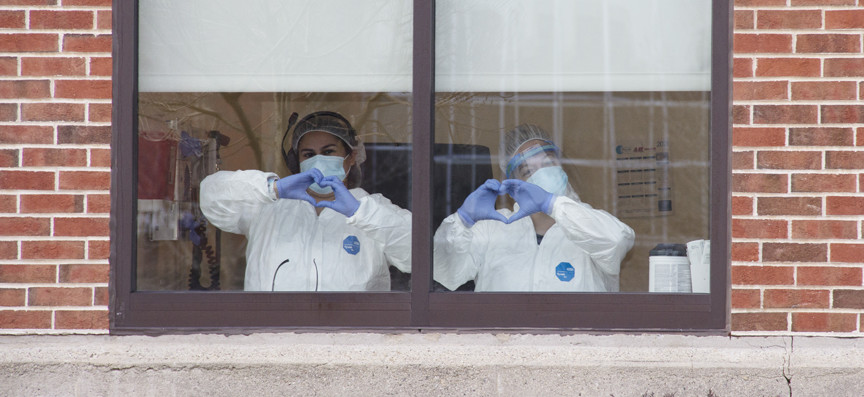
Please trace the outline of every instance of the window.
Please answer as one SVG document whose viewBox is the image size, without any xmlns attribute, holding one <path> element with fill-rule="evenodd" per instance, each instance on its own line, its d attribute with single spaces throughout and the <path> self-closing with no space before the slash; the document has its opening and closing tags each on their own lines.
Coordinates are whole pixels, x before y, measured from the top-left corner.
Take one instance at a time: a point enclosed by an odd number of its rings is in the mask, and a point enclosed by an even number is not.
<svg viewBox="0 0 864 397">
<path fill-rule="evenodd" d="M 415 328 L 557 328 L 581 330 L 683 330 L 722 331 L 728 327 L 729 217 L 729 2 L 676 0 L 534 1 L 339 1 L 175 2 L 145 0 L 115 5 L 115 63 L 112 195 L 112 333 L 307 327 Z M 483 181 L 508 179 L 507 131 L 527 122 L 544 130 L 569 185 L 573 205 L 585 205 L 633 234 L 602 283 L 570 283 L 585 278 L 579 265 L 549 256 L 549 266 L 512 276 L 532 280 L 517 288 L 486 288 L 477 273 L 446 283 L 440 275 L 453 260 L 439 254 L 436 231 Z M 321 111 L 338 112 L 351 124 L 365 145 L 361 187 L 410 212 L 410 233 L 402 233 L 404 258 L 386 249 L 372 282 L 358 286 L 356 276 L 340 284 L 331 275 L 358 270 L 343 267 L 380 238 L 340 234 L 318 229 L 315 244 L 333 239 L 337 247 L 294 256 L 311 245 L 304 239 L 295 251 L 263 259 L 259 235 L 297 231 L 269 214 L 270 225 L 255 235 L 244 219 L 235 228 L 206 213 L 201 197 L 210 194 L 201 182 L 218 171 L 254 170 L 264 182 L 291 174 L 280 147 L 291 149 L 291 136 L 308 115 Z M 488 263 L 510 260 L 527 252 L 506 241 L 509 235 L 492 230 L 488 239 L 503 242 Z M 681 247 L 659 244 L 710 241 L 710 259 L 677 257 Z M 560 226 L 529 236 L 550 251 L 562 250 Z M 283 289 L 279 273 L 285 262 L 305 281 Z M 700 281 L 683 274 L 693 259 L 705 262 Z M 245 185 L 219 185 L 217 194 L 255 190 Z M 250 288 L 250 269 L 274 268 Z M 497 197 L 497 208 L 513 208 L 513 194 Z M 541 277 L 550 278 L 558 287 L 542 288 Z M 261 212 L 244 207 L 240 214 Z"/>
</svg>

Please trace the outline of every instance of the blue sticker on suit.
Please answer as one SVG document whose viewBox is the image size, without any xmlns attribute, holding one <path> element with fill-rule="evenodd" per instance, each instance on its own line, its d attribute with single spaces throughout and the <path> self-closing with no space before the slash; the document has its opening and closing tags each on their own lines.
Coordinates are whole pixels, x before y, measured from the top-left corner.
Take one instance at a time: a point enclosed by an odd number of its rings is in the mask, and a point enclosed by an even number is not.
<svg viewBox="0 0 864 397">
<path fill-rule="evenodd" d="M 562 281 L 569 282 L 574 278 L 575 274 L 575 269 L 570 263 L 566 262 L 562 262 L 557 265 L 555 273 L 557 278 Z"/>
<path fill-rule="evenodd" d="M 354 235 L 350 235 L 343 240 L 343 249 L 350 254 L 355 255 L 360 252 L 360 243 L 358 238 Z"/>
</svg>

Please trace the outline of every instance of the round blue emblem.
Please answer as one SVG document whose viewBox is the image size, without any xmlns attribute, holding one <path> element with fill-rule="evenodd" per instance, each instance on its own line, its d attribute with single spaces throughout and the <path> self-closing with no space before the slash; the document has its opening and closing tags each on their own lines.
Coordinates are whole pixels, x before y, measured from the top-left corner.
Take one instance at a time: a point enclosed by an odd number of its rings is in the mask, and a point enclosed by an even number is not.
<svg viewBox="0 0 864 397">
<path fill-rule="evenodd" d="M 360 251 L 360 243 L 357 237 L 353 235 L 350 235 L 343 240 L 343 249 L 350 254 L 355 255 Z"/>
<path fill-rule="evenodd" d="M 562 281 L 569 282 L 574 278 L 575 274 L 575 269 L 570 263 L 566 262 L 562 262 L 557 265 L 555 270 L 555 274 L 558 279 Z"/>
</svg>

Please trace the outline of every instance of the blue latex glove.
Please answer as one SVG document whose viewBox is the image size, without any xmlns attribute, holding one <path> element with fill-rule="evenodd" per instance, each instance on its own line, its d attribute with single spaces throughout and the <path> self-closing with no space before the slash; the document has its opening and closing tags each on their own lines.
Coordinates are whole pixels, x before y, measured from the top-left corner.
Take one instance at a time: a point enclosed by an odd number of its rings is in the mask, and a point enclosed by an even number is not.
<svg viewBox="0 0 864 397">
<path fill-rule="evenodd" d="M 315 205 L 315 200 L 306 192 L 310 185 L 317 182 L 323 178 L 322 172 L 314 168 L 307 171 L 296 174 L 283 178 L 278 179 L 275 184 L 278 192 L 279 199 L 292 199 L 303 200 Z"/>
<path fill-rule="evenodd" d="M 555 195 L 550 193 L 538 186 L 530 183 L 515 179 L 509 179 L 502 182 L 502 192 L 508 194 L 519 204 L 519 211 L 514 214 L 508 219 L 506 223 L 511 223 L 537 212 L 541 212 L 549 214 Z"/>
<path fill-rule="evenodd" d="M 495 179 L 489 179 L 466 198 L 462 205 L 457 211 L 463 222 L 469 227 L 473 226 L 478 220 L 496 220 L 507 223 L 507 218 L 495 210 L 495 204 L 498 195 L 503 194 L 498 192 L 502 184 Z"/>
<path fill-rule="evenodd" d="M 353 216 L 361 204 L 350 192 L 344 185 L 342 181 L 336 176 L 327 176 L 319 180 L 318 183 L 321 187 L 330 187 L 334 190 L 335 199 L 332 201 L 320 201 L 314 205 L 318 207 L 323 207 L 332 209 L 348 217 Z"/>
</svg>

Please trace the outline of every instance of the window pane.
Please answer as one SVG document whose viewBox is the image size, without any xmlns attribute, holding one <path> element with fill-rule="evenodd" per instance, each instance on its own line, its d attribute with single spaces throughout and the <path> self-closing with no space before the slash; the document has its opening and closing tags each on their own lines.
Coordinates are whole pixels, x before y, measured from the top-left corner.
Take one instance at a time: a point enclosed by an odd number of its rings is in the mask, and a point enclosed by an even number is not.
<svg viewBox="0 0 864 397">
<path fill-rule="evenodd" d="M 457 193 L 434 202 L 448 214 L 436 232 L 433 274 L 441 290 L 601 292 L 629 291 L 678 292 L 707 292 L 710 197 L 710 95 L 711 1 L 668 0 L 544 1 L 439 1 L 436 11 L 436 146 L 460 148 L 436 152 L 435 186 L 445 186 Z M 512 181 L 480 186 L 487 178 Z M 471 172 L 456 171 L 470 163 Z"/>
<path fill-rule="evenodd" d="M 369 1 L 362 6 L 351 1 L 170 1 L 141 0 L 139 8 L 138 189 L 137 290 L 364 291 L 407 290 L 409 286 L 411 225 L 410 201 L 411 31 L 412 9 L 410 0 Z"/>
</svg>

